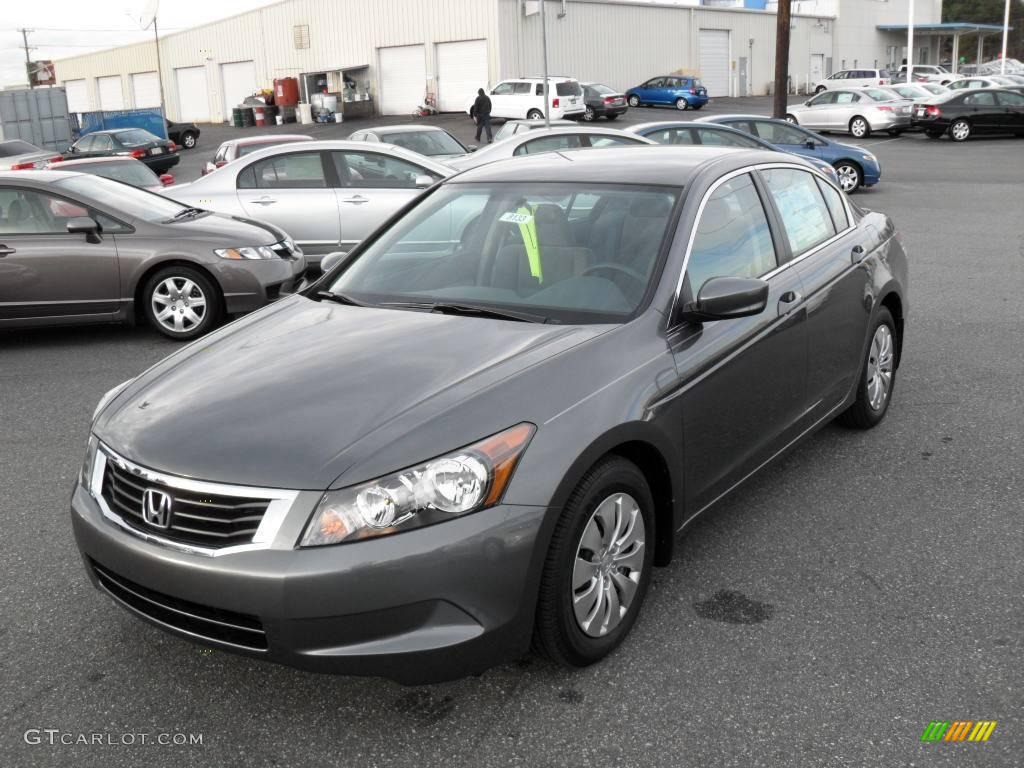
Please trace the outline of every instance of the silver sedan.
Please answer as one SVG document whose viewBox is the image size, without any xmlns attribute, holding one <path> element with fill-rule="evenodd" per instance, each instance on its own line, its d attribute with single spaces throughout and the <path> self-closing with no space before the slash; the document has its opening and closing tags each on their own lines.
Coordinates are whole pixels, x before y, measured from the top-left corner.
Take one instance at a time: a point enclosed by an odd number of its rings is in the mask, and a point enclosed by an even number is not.
<svg viewBox="0 0 1024 768">
<path fill-rule="evenodd" d="M 306 254 L 314 274 L 323 255 L 335 251 L 347 251 L 366 237 L 388 218 L 433 183 L 454 173 L 449 167 L 412 152 L 388 144 L 344 141 L 312 141 L 272 146 L 247 155 L 190 184 L 179 185 L 165 192 L 169 197 L 192 206 L 272 223 L 289 233 Z"/>
<path fill-rule="evenodd" d="M 856 88 L 825 91 L 810 98 L 801 104 L 787 106 L 786 120 L 814 130 L 825 131 L 847 132 L 858 138 L 868 137 L 874 131 L 885 131 L 895 136 L 910 127 L 912 101 L 882 88 Z"/>
<path fill-rule="evenodd" d="M 516 134 L 509 138 L 484 147 L 473 153 L 457 159 L 448 161 L 448 165 L 460 171 L 511 157 L 545 152 L 575 149 L 638 145 L 651 145 L 656 143 L 638 135 L 614 129 L 598 128 L 588 128 L 574 125 L 533 130 Z"/>
</svg>

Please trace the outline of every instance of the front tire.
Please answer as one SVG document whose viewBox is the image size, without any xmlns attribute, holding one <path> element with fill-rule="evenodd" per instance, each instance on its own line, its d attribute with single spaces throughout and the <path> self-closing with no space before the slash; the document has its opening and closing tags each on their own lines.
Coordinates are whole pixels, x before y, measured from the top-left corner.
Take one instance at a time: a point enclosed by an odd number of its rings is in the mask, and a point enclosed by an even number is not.
<svg viewBox="0 0 1024 768">
<path fill-rule="evenodd" d="M 856 401 L 838 417 L 838 421 L 845 426 L 858 429 L 869 429 L 880 423 L 887 413 L 896 379 L 897 340 L 895 324 L 888 308 L 882 307 L 878 313 L 868 350 L 859 378 Z"/>
<path fill-rule="evenodd" d="M 192 131 L 187 131 L 181 135 L 181 145 L 187 149 L 192 149 L 196 146 L 197 140 L 197 135 Z"/>
<path fill-rule="evenodd" d="M 855 163 L 848 161 L 840 161 L 834 164 L 834 165 L 841 187 L 845 193 L 851 194 L 857 190 L 863 183 L 863 173 L 861 168 Z"/>
<path fill-rule="evenodd" d="M 849 125 L 849 130 L 852 135 L 857 138 L 866 138 L 871 136 L 871 128 L 869 123 L 862 116 L 857 116 L 852 118 Z"/>
<path fill-rule="evenodd" d="M 674 104 L 676 109 L 680 111 L 684 111 L 688 109 L 689 105 L 688 101 L 684 98 L 678 98 Z"/>
<path fill-rule="evenodd" d="M 633 463 L 621 457 L 609 456 L 588 471 L 571 495 L 553 532 L 542 575 L 535 625 L 534 644 L 536 649 L 556 662 L 569 667 L 580 667 L 595 663 L 616 648 L 628 634 L 638 614 L 649 583 L 654 551 L 654 501 L 643 473 Z"/>
<path fill-rule="evenodd" d="M 613 114 L 608 114 L 605 116 L 608 121 L 613 121 L 617 119 L 619 115 L 617 114 L 611 113 Z"/>
<path fill-rule="evenodd" d="M 972 129 L 970 122 L 964 119 L 959 119 L 950 124 L 949 133 L 952 140 L 958 142 L 962 142 L 967 140 L 971 137 Z"/>
<path fill-rule="evenodd" d="M 639 97 L 635 95 L 630 95 L 628 99 L 628 103 L 630 107 L 639 107 L 640 103 Z"/>
<path fill-rule="evenodd" d="M 798 125 L 798 120 L 795 115 L 787 114 L 784 119 L 791 124 Z"/>
<path fill-rule="evenodd" d="M 943 130 L 926 130 L 926 136 L 930 139 L 936 140 L 941 138 L 944 132 Z"/>
<path fill-rule="evenodd" d="M 182 266 L 170 266 L 157 271 L 147 282 L 143 290 L 143 310 L 150 324 L 164 335 L 176 340 L 189 340 L 197 338 L 211 330 L 219 322 L 221 315 L 220 293 L 210 279 L 196 269 Z"/>
<path fill-rule="evenodd" d="M 819 94 L 824 91 L 827 90 L 825 86 L 818 86 L 815 90 L 815 94 Z"/>
<path fill-rule="evenodd" d="M 891 129 L 886 132 L 892 137 L 899 137 L 903 133 L 903 129 Z"/>
<path fill-rule="evenodd" d="M 544 115 L 542 111 L 537 109 L 532 109 L 527 112 L 526 118 L 532 120 L 543 119 Z"/>
</svg>

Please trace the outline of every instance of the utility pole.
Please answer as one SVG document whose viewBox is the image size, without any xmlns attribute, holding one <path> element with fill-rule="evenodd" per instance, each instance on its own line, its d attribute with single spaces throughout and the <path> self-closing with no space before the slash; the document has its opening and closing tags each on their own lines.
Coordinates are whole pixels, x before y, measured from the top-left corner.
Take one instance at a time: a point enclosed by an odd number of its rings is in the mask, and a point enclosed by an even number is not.
<svg viewBox="0 0 1024 768">
<path fill-rule="evenodd" d="M 544 0 L 540 0 L 539 5 L 541 20 L 542 43 L 543 53 L 543 74 L 544 84 L 543 91 L 545 100 L 544 111 L 545 128 L 550 128 L 550 105 L 551 99 L 549 91 L 548 66 L 547 44 L 546 37 L 546 17 L 545 4 Z"/>
<path fill-rule="evenodd" d="M 1001 64 L 1000 73 L 1005 75 L 1006 69 L 1006 62 L 1009 24 L 1010 12 L 1010 0 L 1006 0 L 1005 5 L 1002 43 Z"/>
<path fill-rule="evenodd" d="M 22 28 L 19 30 L 22 34 L 23 38 L 23 47 L 25 52 L 26 68 L 26 74 L 30 88 L 30 89 L 34 89 L 34 83 L 31 70 L 30 49 L 27 38 L 28 33 L 34 31 L 26 28 Z"/>
<path fill-rule="evenodd" d="M 158 83 L 160 95 L 160 109 L 162 117 L 166 117 L 165 110 L 164 90 L 162 76 L 162 69 L 160 53 L 160 48 L 156 13 L 154 13 L 153 21 L 154 35 L 154 40 L 156 55 L 158 79 Z"/>
<path fill-rule="evenodd" d="M 786 116 L 788 89 L 787 85 L 790 42 L 790 0 L 778 0 L 776 42 L 776 54 L 773 99 L 773 117 L 780 119 Z"/>
<path fill-rule="evenodd" d="M 914 49 L 914 25 L 915 17 L 914 0 L 910 0 L 908 10 L 908 35 L 907 50 L 906 73 L 906 82 L 909 84 L 913 83 Z"/>
</svg>

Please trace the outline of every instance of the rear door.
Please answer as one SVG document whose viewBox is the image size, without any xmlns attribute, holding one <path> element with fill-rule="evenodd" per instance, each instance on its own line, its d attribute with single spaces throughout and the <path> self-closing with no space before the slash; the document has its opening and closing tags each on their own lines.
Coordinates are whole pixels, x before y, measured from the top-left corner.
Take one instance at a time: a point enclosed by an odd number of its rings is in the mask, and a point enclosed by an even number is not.
<svg viewBox="0 0 1024 768">
<path fill-rule="evenodd" d="M 76 201 L 17 185 L 2 184 L 0 191 L 0 324 L 26 319 L 110 316 L 120 307 L 120 289 L 117 252 L 114 237 L 106 233 L 97 244 L 88 242 L 85 235 L 68 233 L 65 226 L 70 218 L 97 214 Z"/>
<path fill-rule="evenodd" d="M 990 91 L 979 90 L 965 95 L 963 99 L 964 108 L 974 130 L 980 133 L 996 132 L 1003 129 L 1003 117 L 1002 108 L 996 103 L 996 94 Z"/>
<path fill-rule="evenodd" d="M 324 156 L 318 151 L 278 153 L 250 163 L 238 173 L 236 185 L 238 202 L 247 216 L 259 220 L 265 220 L 285 230 L 309 254 L 324 254 L 336 249 L 340 241 L 339 211 L 336 195 L 324 165 Z"/>
<path fill-rule="evenodd" d="M 374 151 L 339 150 L 330 152 L 333 171 L 339 181 L 335 192 L 340 214 L 341 249 L 346 251 L 369 235 L 395 212 L 422 193 L 423 189 L 416 186 L 417 177 L 427 175 L 437 180 L 438 176 L 424 168 L 409 161 Z"/>
<path fill-rule="evenodd" d="M 830 130 L 847 130 L 851 120 L 859 110 L 859 106 L 862 101 L 861 95 L 852 91 L 840 91 L 835 94 L 835 101 L 827 111 L 827 123 L 826 128 Z"/>
<path fill-rule="evenodd" d="M 1019 133 L 1024 132 L 1024 95 L 1007 91 L 997 93 L 997 99 L 1002 110 L 1002 125 L 1009 132 Z"/>
</svg>

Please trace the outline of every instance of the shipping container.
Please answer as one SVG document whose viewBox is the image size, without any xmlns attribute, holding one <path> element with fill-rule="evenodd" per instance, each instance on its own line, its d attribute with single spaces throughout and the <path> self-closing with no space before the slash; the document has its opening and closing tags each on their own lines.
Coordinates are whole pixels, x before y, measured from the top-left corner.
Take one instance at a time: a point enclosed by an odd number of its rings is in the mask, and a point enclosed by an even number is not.
<svg viewBox="0 0 1024 768">
<path fill-rule="evenodd" d="M 65 88 L 38 88 L 0 91 L 0 140 L 20 139 L 39 147 L 61 152 L 71 144 L 71 133 Z"/>
</svg>

